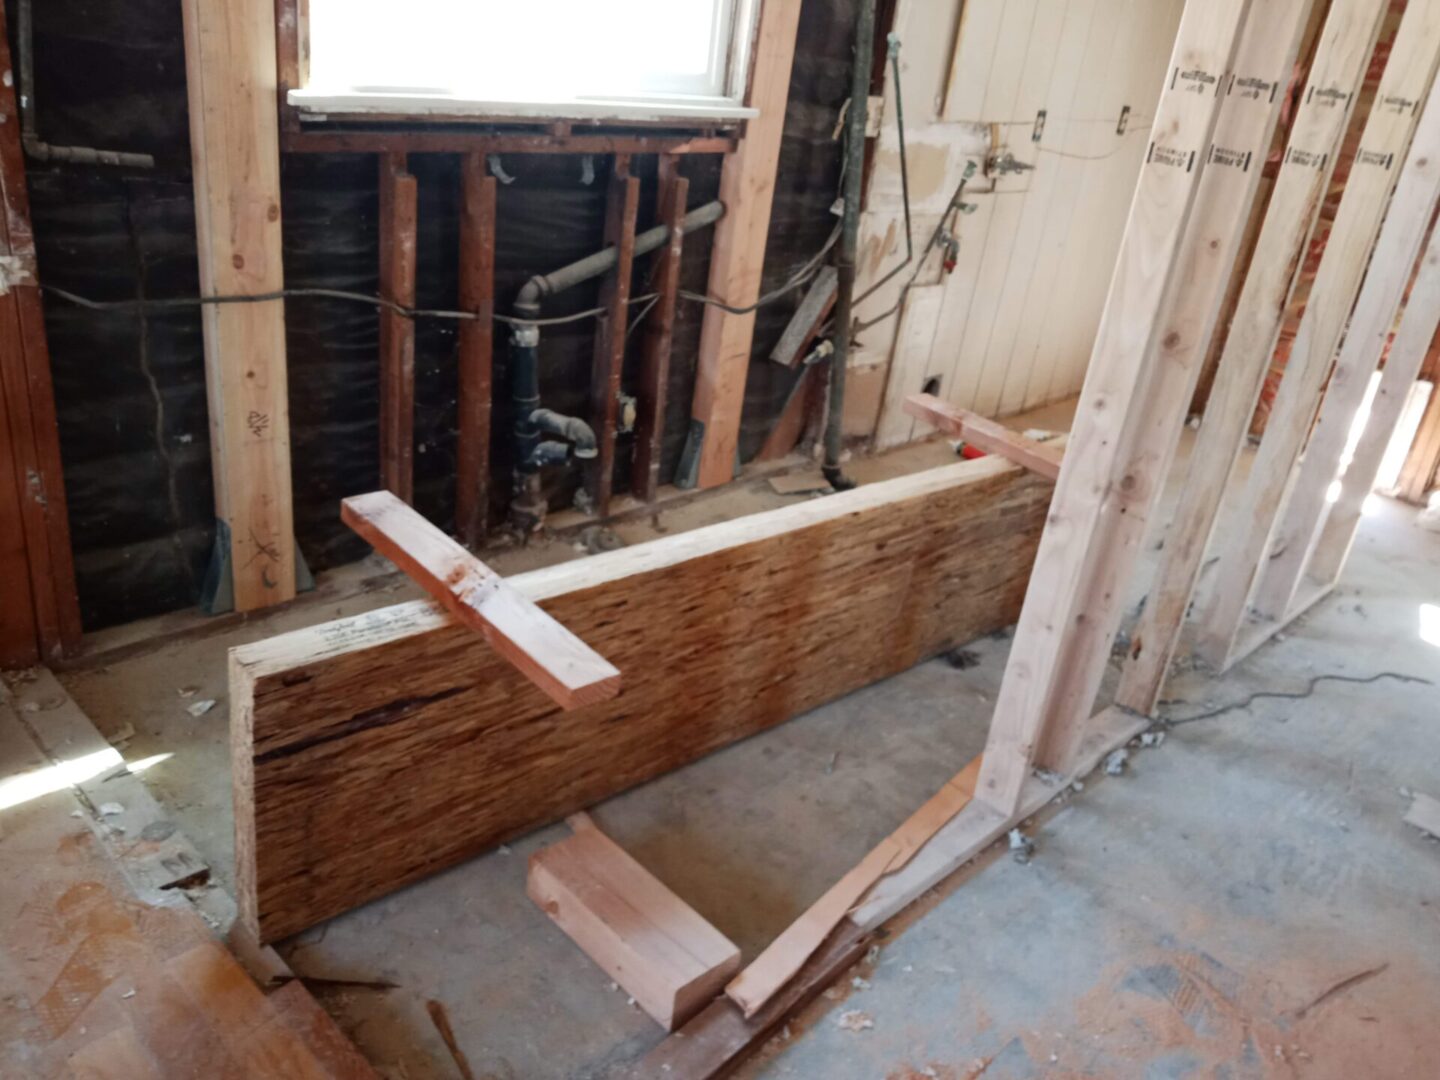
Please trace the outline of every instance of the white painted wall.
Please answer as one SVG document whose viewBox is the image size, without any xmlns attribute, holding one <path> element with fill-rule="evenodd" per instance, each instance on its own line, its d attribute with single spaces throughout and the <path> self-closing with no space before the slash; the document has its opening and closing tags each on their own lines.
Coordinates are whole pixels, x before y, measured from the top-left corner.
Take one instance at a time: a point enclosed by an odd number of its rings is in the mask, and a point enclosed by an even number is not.
<svg viewBox="0 0 1440 1080">
<path fill-rule="evenodd" d="M 860 333 L 849 384 L 855 392 L 846 417 L 849 434 L 874 434 L 877 447 L 893 446 L 929 434 L 901 412 L 902 399 L 935 377 L 942 397 L 989 416 L 1006 416 L 1074 395 L 1081 387 L 1183 4 L 1175 0 L 901 0 L 895 22 L 899 32 L 914 237 L 917 255 L 939 220 L 969 159 L 982 165 L 992 147 L 1007 150 L 1034 170 L 992 179 L 978 172 L 964 196 L 977 209 L 958 219 L 959 264 L 947 275 L 936 253 L 925 261 L 900 312 Z M 873 165 L 860 240 L 859 287 L 862 291 L 905 257 L 893 81 L 887 76 L 882 130 Z M 857 308 L 862 324 L 896 305 L 914 264 Z M 1032 142 L 1036 113 L 1047 110 L 1042 139 Z M 1124 135 L 1116 132 L 1125 105 L 1131 109 Z"/>
</svg>

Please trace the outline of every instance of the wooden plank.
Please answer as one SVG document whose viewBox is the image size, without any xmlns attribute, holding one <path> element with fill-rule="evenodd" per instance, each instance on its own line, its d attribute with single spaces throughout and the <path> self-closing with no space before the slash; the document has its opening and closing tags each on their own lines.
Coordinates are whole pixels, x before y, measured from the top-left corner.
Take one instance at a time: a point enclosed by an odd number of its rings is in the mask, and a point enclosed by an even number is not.
<svg viewBox="0 0 1440 1080">
<path fill-rule="evenodd" d="M 0 261 L 6 262 L 8 283 L 0 288 L 0 381 L 5 385 L 0 409 L 8 413 L 8 451 L 30 579 L 29 588 L 7 582 L 18 602 L 29 591 L 40 653 L 48 660 L 59 659 L 78 645 L 81 632 L 53 389 L 29 207 L 16 97 L 11 81 L 0 84 L 0 211 Z M 11 71 L 5 20 L 0 12 L 0 69 Z"/>
<path fill-rule="evenodd" d="M 270 1007 L 301 1040 L 329 1077 L 339 1080 L 379 1080 L 378 1075 L 353 1043 L 344 1034 L 336 1023 L 311 995 L 300 981 L 293 979 L 269 994 L 267 1000 Z"/>
<path fill-rule="evenodd" d="M 741 309 L 755 303 L 759 296 L 801 0 L 763 0 L 753 58 L 747 104 L 760 112 L 747 122 L 744 138 L 722 167 L 719 196 L 728 213 L 715 227 L 707 292 Z M 697 485 L 703 489 L 728 482 L 733 474 L 756 314 L 734 315 L 708 304 L 703 315 L 692 415 L 701 436 Z"/>
<path fill-rule="evenodd" d="M 1228 666 L 1230 653 L 1245 620 L 1248 600 L 1295 465 L 1309 431 L 1391 195 L 1440 54 L 1440 0 L 1422 0 L 1407 6 L 1372 107 L 1281 384 L 1243 492 L 1219 534 L 1222 540 L 1215 572 L 1215 587 L 1204 604 L 1198 624 L 1196 654 L 1218 670 Z"/>
<path fill-rule="evenodd" d="M 620 692 L 621 676 L 616 668 L 474 556 L 390 493 L 381 491 L 342 500 L 342 520 L 383 555 L 387 557 L 462 623 L 477 631 L 499 653 L 563 709 L 573 709 L 613 698 Z"/>
<path fill-rule="evenodd" d="M 587 487 L 598 516 L 607 517 L 613 492 L 619 400 L 628 327 L 639 188 L 639 179 L 629 175 L 629 155 L 616 155 L 608 193 L 604 246 L 617 249 L 617 266 L 603 279 L 599 306 L 606 310 L 596 321 L 591 393 L 592 424 L 597 440 L 597 455 L 587 471 Z"/>
<path fill-rule="evenodd" d="M 462 309 L 478 314 L 478 320 L 461 323 L 458 333 L 458 362 L 456 529 L 462 541 L 472 549 L 482 543 L 488 528 L 490 493 L 489 488 L 493 398 L 494 279 L 496 242 L 496 179 L 488 175 L 483 154 L 468 154 L 462 162 L 459 300 Z"/>
<path fill-rule="evenodd" d="M 1342 470 L 1342 458 L 1397 319 L 1440 197 L 1440 83 L 1438 79 L 1431 87 L 1385 217 L 1314 424 L 1287 499 L 1275 522 L 1251 598 L 1251 617 L 1265 623 L 1283 619 L 1303 573 L 1323 518 L 1330 507 L 1328 491 Z M 1409 377 L 1403 379 L 1400 400 L 1418 374 L 1435 327 L 1431 326 L 1425 340 L 1408 342 Z M 1398 413 L 1378 438 L 1381 453 L 1399 418 Z M 1386 368 L 1395 362 L 1393 350 Z"/>
<path fill-rule="evenodd" d="M 682 224 L 688 202 L 689 180 L 679 175 L 679 160 L 672 155 L 660 158 L 658 203 L 661 222 L 671 229 L 669 243 L 657 254 L 651 287 L 658 295 L 655 309 L 648 320 L 643 346 L 640 388 L 637 397 L 637 412 L 631 488 L 645 502 L 654 502 L 658 491 L 671 354 L 683 245 Z"/>
<path fill-rule="evenodd" d="M 756 457 L 757 462 L 773 461 L 787 456 L 794 451 L 805 433 L 806 427 L 822 411 L 828 379 L 824 375 L 828 370 L 824 364 L 813 364 L 804 367 L 793 385 L 780 414 Z"/>
<path fill-rule="evenodd" d="M 69 1057 L 69 1075 L 75 1080 L 165 1080 L 158 1065 L 146 1050 L 133 1029 L 128 1026 L 115 1028 L 105 1035 L 90 1042 Z"/>
<path fill-rule="evenodd" d="M 791 320 L 771 353 L 771 361 L 793 369 L 804 360 L 823 323 L 833 310 L 838 290 L 838 272 L 834 266 L 826 264 L 819 270 Z"/>
<path fill-rule="evenodd" d="M 627 672 L 626 692 L 612 701 L 565 714 L 441 609 L 423 600 L 245 645 L 230 654 L 238 900 L 247 923 L 262 940 L 275 940 L 407 884 L 560 817 L 1012 622 L 1023 596 L 1051 485 L 994 456 L 907 476 L 510 578 L 509 584 L 589 641 Z"/>
<path fill-rule="evenodd" d="M 0 669 L 29 667 L 39 660 L 39 636 L 35 619 L 35 608 L 25 539 L 21 492 L 10 434 L 9 407 L 3 380 L 0 380 L 0 587 L 8 601 L 0 606 Z"/>
<path fill-rule="evenodd" d="M 1232 320 L 1197 440 L 1191 452 L 1181 495 L 1165 538 L 1162 560 L 1132 640 L 1137 646 L 1125 663 L 1117 701 L 1139 712 L 1152 713 L 1176 648 L 1229 478 L 1238 459 L 1299 265 L 1329 180 L 1354 101 L 1360 88 L 1388 0 L 1336 0 L 1326 19 L 1257 244 Z"/>
<path fill-rule="evenodd" d="M 997 454 L 1052 481 L 1058 480 L 1063 453 L 1053 447 L 1029 438 L 1004 425 L 966 409 L 962 409 L 928 394 L 914 394 L 905 400 L 905 412 L 954 438 L 960 439 L 988 453 Z"/>
<path fill-rule="evenodd" d="M 1427 493 L 1435 483 L 1440 467 L 1440 391 L 1433 393 L 1422 420 L 1417 435 L 1400 473 L 1396 494 L 1401 498 L 1414 503 L 1423 504 Z"/>
<path fill-rule="evenodd" d="M 208 296 L 269 294 L 283 288 L 274 9 L 269 0 L 182 0 L 201 291 Z M 242 612 L 286 601 L 295 595 L 295 559 L 283 301 L 207 306 L 202 309 L 216 514 L 228 534 L 235 608 Z"/>
<path fill-rule="evenodd" d="M 407 503 L 413 502 L 415 343 L 413 320 L 391 309 L 380 309 L 380 366 L 379 389 L 380 411 L 380 485 Z M 415 177 L 408 173 L 405 154 L 389 154 L 378 157 L 379 293 L 383 297 L 406 307 L 414 307 L 418 210 L 418 185 Z"/>
<path fill-rule="evenodd" d="M 978 756 L 915 812 L 909 819 L 871 851 L 782 933 L 724 988 L 726 995 L 740 1007 L 747 1019 L 753 1017 L 800 969 L 831 934 L 854 905 L 883 875 L 902 869 L 925 843 L 972 800 L 982 761 Z"/>
<path fill-rule="evenodd" d="M 1221 101 L 1215 94 L 1230 66 L 1248 4 L 1245 0 L 1186 5 L 1172 59 L 1172 74 L 1158 104 L 1150 151 L 1143 167 L 1067 453 L 1069 461 L 1059 478 L 993 717 L 977 796 L 1006 818 L 1015 810 L 1038 752 L 1047 767 L 1064 772 L 1080 740 L 1119 619 L 1119 579 L 1163 481 L 1164 445 L 1178 437 L 1184 405 L 1156 409 L 1150 384 L 1176 331 L 1167 327 L 1164 301 Z"/>
<path fill-rule="evenodd" d="M 712 1000 L 740 964 L 739 949 L 586 818 L 571 837 L 536 852 L 529 861 L 527 894 L 573 941 L 667 1031 L 674 1030 Z"/>
</svg>

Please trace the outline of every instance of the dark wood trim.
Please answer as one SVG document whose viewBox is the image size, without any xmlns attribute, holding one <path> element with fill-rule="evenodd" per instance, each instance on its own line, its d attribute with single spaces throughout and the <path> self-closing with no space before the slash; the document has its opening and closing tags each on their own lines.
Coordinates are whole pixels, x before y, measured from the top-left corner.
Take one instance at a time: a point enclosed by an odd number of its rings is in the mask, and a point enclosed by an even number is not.
<svg viewBox="0 0 1440 1080">
<path fill-rule="evenodd" d="M 679 158 L 666 154 L 659 161 L 658 217 L 671 228 L 670 242 L 657 253 L 651 288 L 659 294 L 654 310 L 648 315 L 642 354 L 642 372 L 637 404 L 637 414 L 631 486 L 637 496 L 647 502 L 654 502 L 658 491 L 666 399 L 683 243 L 682 225 L 688 202 L 688 180 L 678 174 Z"/>
<path fill-rule="evenodd" d="M 488 526 L 490 453 L 493 382 L 493 334 L 496 209 L 497 181 L 487 174 L 484 154 L 474 153 L 463 159 L 459 272 L 459 299 L 462 309 L 479 313 L 480 320 L 460 323 L 457 356 L 458 365 L 456 530 L 463 543 L 473 548 L 484 540 Z"/>
<path fill-rule="evenodd" d="M 639 187 L 639 179 L 629 174 L 629 155 L 617 155 L 609 186 L 605 232 L 602 247 L 617 247 L 617 266 L 602 282 L 600 306 L 607 312 L 597 319 L 592 377 L 591 412 L 599 452 L 589 470 L 587 486 L 597 512 L 602 518 L 608 513 L 613 490 L 620 389 L 628 325 Z"/>
<path fill-rule="evenodd" d="M 281 152 L 300 153 L 554 153 L 598 154 L 683 153 L 729 153 L 737 146 L 734 135 L 654 134 L 624 133 L 555 135 L 549 132 L 517 131 L 417 130 L 329 130 L 281 131 Z"/>
<path fill-rule="evenodd" d="M 380 311 L 380 485 L 407 503 L 413 502 L 414 322 L 389 308 Z M 379 158 L 379 288 L 381 296 L 405 306 L 414 306 L 415 297 L 418 187 L 415 177 L 408 173 L 405 154 L 387 154 Z"/>
</svg>

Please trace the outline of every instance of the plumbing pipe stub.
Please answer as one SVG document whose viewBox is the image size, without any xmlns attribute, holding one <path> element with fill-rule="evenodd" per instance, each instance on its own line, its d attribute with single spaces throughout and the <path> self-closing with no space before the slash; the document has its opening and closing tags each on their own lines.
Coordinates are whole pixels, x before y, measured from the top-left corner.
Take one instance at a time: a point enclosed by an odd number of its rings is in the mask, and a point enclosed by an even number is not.
<svg viewBox="0 0 1440 1080">
<path fill-rule="evenodd" d="M 540 339 L 539 327 L 532 323 L 521 323 L 514 325 L 512 332 L 512 343 L 519 347 L 534 347 L 538 346 Z"/>
</svg>

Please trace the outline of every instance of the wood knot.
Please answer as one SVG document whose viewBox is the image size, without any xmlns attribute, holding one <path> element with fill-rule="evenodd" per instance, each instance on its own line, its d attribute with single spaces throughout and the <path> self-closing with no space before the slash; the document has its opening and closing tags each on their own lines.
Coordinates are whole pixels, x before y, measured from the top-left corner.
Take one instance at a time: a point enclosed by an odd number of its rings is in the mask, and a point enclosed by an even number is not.
<svg viewBox="0 0 1440 1080">
<path fill-rule="evenodd" d="M 1163 340 L 1163 344 L 1165 348 L 1173 350 L 1180 345 L 1182 339 L 1180 334 L 1177 330 L 1172 330 L 1166 334 Z"/>
<path fill-rule="evenodd" d="M 279 220 L 280 214 L 280 209 L 278 204 L 273 203 L 268 207 L 267 214 L 267 220 L 273 223 Z"/>
<path fill-rule="evenodd" d="M 245 265 L 245 261 L 243 256 L 237 253 L 232 256 L 232 265 L 236 270 L 243 269 Z"/>
</svg>

